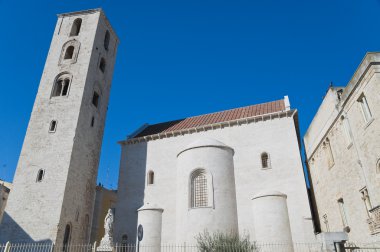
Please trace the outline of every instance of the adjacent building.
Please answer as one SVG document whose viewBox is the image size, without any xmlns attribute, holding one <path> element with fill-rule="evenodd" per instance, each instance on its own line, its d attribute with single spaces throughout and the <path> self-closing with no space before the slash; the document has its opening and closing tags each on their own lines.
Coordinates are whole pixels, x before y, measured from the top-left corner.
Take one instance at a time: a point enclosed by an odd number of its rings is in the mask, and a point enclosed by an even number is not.
<svg viewBox="0 0 380 252">
<path fill-rule="evenodd" d="M 3 216 L 8 198 L 10 191 L 12 187 L 12 184 L 8 182 L 1 180 L 0 181 L 0 224 L 1 224 Z"/>
<path fill-rule="evenodd" d="M 344 87 L 330 87 L 327 92 L 320 107 L 304 137 L 305 148 L 315 211 L 318 212 L 319 231 L 326 232 L 346 232 L 350 240 L 365 242 L 380 241 L 380 108 L 380 53 L 368 53 L 364 58 L 348 84 Z"/>
</svg>

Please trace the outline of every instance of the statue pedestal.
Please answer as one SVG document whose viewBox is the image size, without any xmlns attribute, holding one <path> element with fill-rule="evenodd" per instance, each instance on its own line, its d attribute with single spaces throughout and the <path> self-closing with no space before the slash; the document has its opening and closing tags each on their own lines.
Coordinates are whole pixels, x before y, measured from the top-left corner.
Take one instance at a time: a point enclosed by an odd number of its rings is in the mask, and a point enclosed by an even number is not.
<svg viewBox="0 0 380 252">
<path fill-rule="evenodd" d="M 113 239 L 114 238 L 110 237 L 107 233 L 102 239 L 100 243 L 100 246 L 95 250 L 100 251 L 113 251 Z"/>
</svg>

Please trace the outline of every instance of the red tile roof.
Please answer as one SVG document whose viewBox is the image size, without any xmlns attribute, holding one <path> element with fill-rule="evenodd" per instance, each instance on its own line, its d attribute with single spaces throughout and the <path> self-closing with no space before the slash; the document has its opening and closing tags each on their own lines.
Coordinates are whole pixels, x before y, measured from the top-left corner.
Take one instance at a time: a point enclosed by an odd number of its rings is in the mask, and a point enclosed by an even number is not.
<svg viewBox="0 0 380 252">
<path fill-rule="evenodd" d="M 224 111 L 201 115 L 178 120 L 161 123 L 156 124 L 148 126 L 139 133 L 132 138 L 135 138 L 157 134 L 162 133 L 166 133 L 175 131 L 188 129 L 218 123 L 257 116 L 263 115 L 271 113 L 280 112 L 285 110 L 285 105 L 284 100 L 278 100 L 276 101 L 243 107 Z"/>
</svg>

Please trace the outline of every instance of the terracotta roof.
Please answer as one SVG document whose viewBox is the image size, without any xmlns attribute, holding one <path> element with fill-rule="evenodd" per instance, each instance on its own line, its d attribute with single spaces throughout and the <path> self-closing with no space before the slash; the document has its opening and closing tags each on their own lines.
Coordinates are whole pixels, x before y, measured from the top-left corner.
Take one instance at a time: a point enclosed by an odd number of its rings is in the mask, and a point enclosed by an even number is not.
<svg viewBox="0 0 380 252">
<path fill-rule="evenodd" d="M 248 106 L 224 111 L 201 115 L 178 120 L 155 124 L 148 126 L 139 133 L 132 138 L 135 138 L 169 132 L 186 129 L 218 123 L 257 116 L 263 115 L 271 113 L 280 112 L 285 110 L 285 105 L 284 100 L 278 100 L 276 101 Z"/>
</svg>

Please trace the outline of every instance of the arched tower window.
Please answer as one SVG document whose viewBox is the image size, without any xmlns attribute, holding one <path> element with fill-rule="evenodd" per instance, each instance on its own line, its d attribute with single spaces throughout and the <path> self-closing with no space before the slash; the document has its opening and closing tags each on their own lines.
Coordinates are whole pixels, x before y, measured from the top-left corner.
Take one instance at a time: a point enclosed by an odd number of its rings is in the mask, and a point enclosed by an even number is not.
<svg viewBox="0 0 380 252">
<path fill-rule="evenodd" d="M 154 184 L 154 172 L 153 171 L 149 171 L 148 174 L 148 179 L 147 184 L 150 185 Z"/>
<path fill-rule="evenodd" d="M 270 163 L 269 154 L 266 152 L 265 152 L 261 154 L 261 163 L 262 169 L 265 169 L 270 168 Z"/>
<path fill-rule="evenodd" d="M 73 57 L 74 50 L 74 46 L 71 46 L 67 47 L 64 57 L 64 59 L 72 59 Z"/>
<path fill-rule="evenodd" d="M 82 23 L 82 19 L 80 18 L 78 18 L 74 20 L 73 24 L 71 29 L 70 36 L 75 36 L 79 35 L 79 34 L 81 27 Z"/>
<path fill-rule="evenodd" d="M 99 68 L 104 74 L 106 66 L 106 62 L 104 58 L 101 58 L 99 66 Z"/>
<path fill-rule="evenodd" d="M 70 242 L 71 234 L 71 225 L 69 224 L 67 224 L 65 228 L 64 236 L 63 241 L 63 251 L 68 251 L 68 246 Z"/>
<path fill-rule="evenodd" d="M 105 50 L 107 50 L 108 52 L 110 39 L 110 34 L 108 30 L 107 30 L 105 35 L 104 42 L 104 46 Z"/>
<path fill-rule="evenodd" d="M 194 208 L 201 207 L 205 207 L 209 206 L 209 188 L 208 184 L 207 175 L 204 170 L 198 170 L 194 172 L 193 173 L 191 177 L 191 207 Z"/>
<path fill-rule="evenodd" d="M 71 82 L 71 76 L 67 74 L 61 74 L 56 80 L 53 88 L 52 97 L 63 96 L 67 96 L 69 91 L 69 87 Z"/>
<path fill-rule="evenodd" d="M 44 170 L 42 169 L 40 169 L 37 174 L 36 182 L 41 182 L 43 180 L 44 174 Z"/>
</svg>

